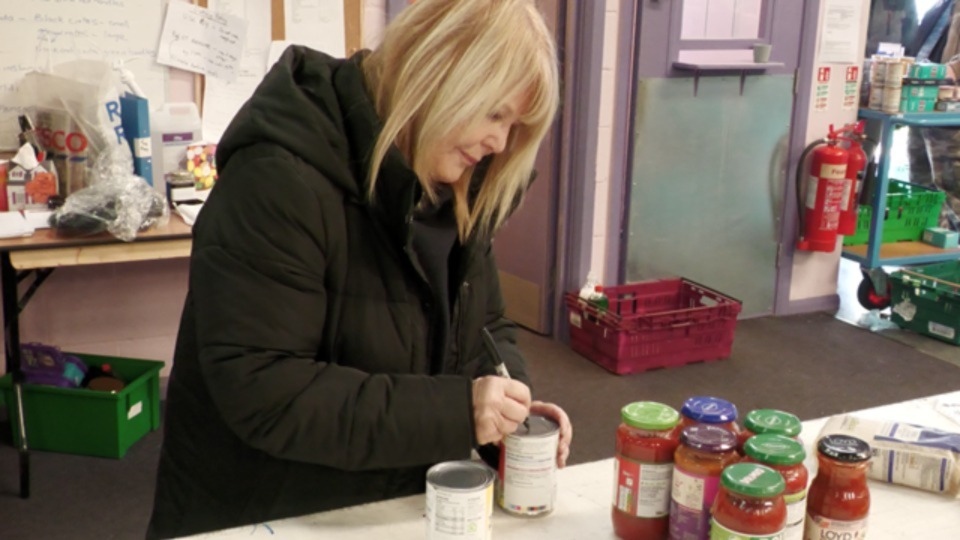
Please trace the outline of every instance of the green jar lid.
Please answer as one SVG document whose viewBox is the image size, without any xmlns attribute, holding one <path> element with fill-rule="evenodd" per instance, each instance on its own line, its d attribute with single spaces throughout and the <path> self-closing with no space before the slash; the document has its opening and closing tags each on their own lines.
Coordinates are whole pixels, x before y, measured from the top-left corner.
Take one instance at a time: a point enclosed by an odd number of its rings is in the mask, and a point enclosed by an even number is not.
<svg viewBox="0 0 960 540">
<path fill-rule="evenodd" d="M 782 435 L 772 434 L 761 434 L 750 437 L 744 444 L 743 448 L 746 455 L 757 461 L 774 465 L 793 465 L 803 462 L 806 456 L 805 448 L 798 441 Z"/>
<path fill-rule="evenodd" d="M 791 437 L 795 437 L 799 435 L 802 429 L 802 425 L 800 419 L 796 416 L 790 413 L 774 409 L 757 409 L 748 413 L 744 419 L 744 427 L 755 434 L 775 433 Z"/>
<path fill-rule="evenodd" d="M 726 467 L 721 474 L 721 484 L 729 491 L 756 498 L 767 498 L 777 496 L 785 490 L 785 481 L 780 473 L 762 464 L 750 463 L 738 463 Z"/>
<path fill-rule="evenodd" d="M 647 401 L 629 403 L 621 409 L 622 421 L 630 427 L 646 430 L 666 430 L 675 427 L 679 422 L 679 413 L 673 408 L 662 403 Z"/>
</svg>

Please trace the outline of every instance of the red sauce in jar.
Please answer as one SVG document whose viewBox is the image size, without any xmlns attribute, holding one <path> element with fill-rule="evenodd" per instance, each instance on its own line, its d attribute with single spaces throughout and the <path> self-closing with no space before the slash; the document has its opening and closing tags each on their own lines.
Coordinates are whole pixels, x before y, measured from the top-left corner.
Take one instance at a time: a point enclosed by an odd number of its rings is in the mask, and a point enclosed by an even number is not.
<svg viewBox="0 0 960 540">
<path fill-rule="evenodd" d="M 706 538 L 710 528 L 710 512 L 720 485 L 722 471 L 728 466 L 738 462 L 740 458 L 736 451 L 736 435 L 726 429 L 712 425 L 698 425 L 682 428 L 680 438 L 680 444 L 674 457 L 675 465 L 671 488 L 670 521 L 670 538 Z"/>
<path fill-rule="evenodd" d="M 720 487 L 712 508 L 711 538 L 772 537 L 781 538 L 786 526 L 787 510 L 782 494 L 786 485 L 781 475 L 772 469 L 763 465 L 754 463 L 739 463 L 726 467 L 722 474 Z"/>
<path fill-rule="evenodd" d="M 871 453 L 869 445 L 863 440 L 850 436 L 834 434 L 823 437 L 818 444 L 818 472 L 809 489 L 807 500 L 807 514 L 803 538 L 818 540 L 825 537 L 852 538 L 865 538 L 870 504 L 870 496 L 866 475 Z"/>
<path fill-rule="evenodd" d="M 783 495 L 787 510 L 786 539 L 802 538 L 806 509 L 806 492 L 809 479 L 809 474 L 804 462 L 806 455 L 803 445 L 794 439 L 782 435 L 762 434 L 750 438 L 744 445 L 745 462 L 761 463 L 780 473 L 786 483 Z"/>
<path fill-rule="evenodd" d="M 674 454 L 678 444 L 678 433 L 676 427 L 679 421 L 679 413 L 668 405 L 652 402 L 636 402 L 625 406 L 621 411 L 622 422 L 618 428 L 616 442 L 615 475 L 616 488 L 612 509 L 612 519 L 615 535 L 624 540 L 666 539 L 668 532 L 669 506 Z"/>
</svg>

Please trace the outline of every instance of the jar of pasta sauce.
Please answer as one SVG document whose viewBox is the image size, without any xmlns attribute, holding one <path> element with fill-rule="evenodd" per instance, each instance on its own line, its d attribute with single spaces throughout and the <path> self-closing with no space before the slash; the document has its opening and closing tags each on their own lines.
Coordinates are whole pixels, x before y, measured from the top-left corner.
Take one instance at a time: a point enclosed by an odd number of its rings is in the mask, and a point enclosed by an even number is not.
<svg viewBox="0 0 960 540">
<path fill-rule="evenodd" d="M 683 428 L 680 435 L 680 443 L 674 457 L 674 470 L 671 488 L 670 519 L 669 526 L 671 539 L 707 539 L 709 534 L 710 511 L 719 487 L 721 474 L 724 468 L 737 462 L 740 458 L 736 450 L 737 436 L 724 428 L 712 425 L 696 425 Z"/>
<path fill-rule="evenodd" d="M 777 434 L 796 439 L 802 430 L 802 424 L 798 417 L 790 413 L 774 409 L 756 409 L 748 413 L 743 420 L 743 430 L 738 434 L 740 450 L 743 456 L 743 446 L 747 439 L 754 435 L 765 434 Z"/>
<path fill-rule="evenodd" d="M 710 540 L 782 540 L 787 518 L 787 510 L 782 493 L 786 487 L 783 477 L 776 471 L 761 464 L 753 463 L 738 463 L 725 468 L 721 476 L 721 483 L 712 510 Z"/>
<path fill-rule="evenodd" d="M 806 455 L 803 445 L 796 440 L 782 435 L 770 434 L 762 434 L 751 437 L 744 445 L 745 456 L 744 461 L 763 464 L 780 473 L 785 481 L 783 496 L 787 512 L 787 517 L 783 540 L 802 540 L 806 507 L 806 496 L 809 474 L 804 462 Z"/>
<path fill-rule="evenodd" d="M 681 416 L 681 428 L 695 425 L 706 424 L 722 427 L 735 434 L 740 433 L 740 428 L 737 423 L 738 413 L 736 406 L 730 401 L 720 398 L 708 396 L 695 396 L 687 399 L 680 410 Z"/>
<path fill-rule="evenodd" d="M 821 438 L 817 445 L 818 472 L 809 489 L 807 500 L 807 512 L 804 533 L 805 540 L 820 540 L 824 538 L 838 538 L 846 540 L 861 540 L 865 538 L 870 504 L 870 496 L 866 475 L 871 455 L 870 446 L 865 441 L 851 436 L 834 434 Z"/>
<path fill-rule="evenodd" d="M 654 402 L 634 402 L 621 409 L 621 421 L 616 438 L 615 477 L 616 487 L 613 501 L 612 518 L 615 535 L 624 540 L 667 539 L 670 496 L 674 454 L 678 444 L 678 431 L 679 413 L 670 406 Z"/>
</svg>

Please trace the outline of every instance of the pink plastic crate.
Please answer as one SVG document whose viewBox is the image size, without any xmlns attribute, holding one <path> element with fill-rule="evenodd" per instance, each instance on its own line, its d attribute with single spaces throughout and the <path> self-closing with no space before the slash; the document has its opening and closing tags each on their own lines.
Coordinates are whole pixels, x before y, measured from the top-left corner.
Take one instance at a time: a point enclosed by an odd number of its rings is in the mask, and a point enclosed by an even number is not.
<svg viewBox="0 0 960 540">
<path fill-rule="evenodd" d="M 602 311 L 579 297 L 577 293 L 566 293 L 565 298 L 569 314 L 571 346 L 573 350 L 616 374 L 625 374 L 704 361 L 724 359 L 730 356 L 738 314 L 742 304 L 736 299 L 684 278 L 673 278 L 647 281 L 603 289 L 609 299 L 609 308 Z"/>
</svg>

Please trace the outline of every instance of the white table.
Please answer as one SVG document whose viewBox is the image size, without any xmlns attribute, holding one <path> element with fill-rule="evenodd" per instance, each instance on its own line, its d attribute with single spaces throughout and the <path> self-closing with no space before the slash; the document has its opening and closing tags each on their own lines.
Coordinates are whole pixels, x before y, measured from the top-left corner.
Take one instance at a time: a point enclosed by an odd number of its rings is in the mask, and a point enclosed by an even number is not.
<svg viewBox="0 0 960 540">
<path fill-rule="evenodd" d="M 496 508 L 493 521 L 494 539 L 542 539 L 555 540 L 614 539 L 610 514 L 613 489 L 613 458 L 569 467 L 560 471 L 557 502 L 553 514 L 540 518 L 516 518 Z M 259 525 L 236 528 L 192 537 L 196 539 L 222 540 L 268 538 L 272 540 L 301 539 L 367 540 L 371 538 L 389 538 L 393 540 L 421 539 L 425 537 L 424 498 L 420 495 L 282 520 Z M 960 538 L 960 500 L 905 487 L 870 481 L 872 499 L 868 536 L 869 540 L 896 539 L 927 539 L 934 540 Z M 853 412 L 862 417 L 903 421 L 960 432 L 960 425 L 934 409 L 938 399 L 960 402 L 960 392 L 942 395 Z M 816 470 L 816 458 L 811 448 L 827 418 L 804 422 L 801 437 L 806 443 L 809 455 L 807 462 L 812 477 Z M 615 442 L 611 433 L 611 449 Z"/>
</svg>

